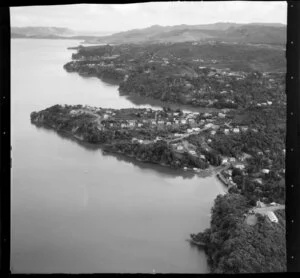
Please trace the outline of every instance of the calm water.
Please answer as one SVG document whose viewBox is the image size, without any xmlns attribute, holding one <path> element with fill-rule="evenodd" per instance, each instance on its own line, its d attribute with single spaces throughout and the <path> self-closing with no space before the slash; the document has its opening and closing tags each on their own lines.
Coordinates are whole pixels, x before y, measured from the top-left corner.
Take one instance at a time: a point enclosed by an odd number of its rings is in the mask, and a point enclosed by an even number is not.
<svg viewBox="0 0 300 278">
<path fill-rule="evenodd" d="M 64 138 L 49 130 L 37 128 L 30 123 L 30 113 L 55 104 L 78 104 L 117 108 L 128 107 L 149 107 L 119 96 L 116 86 L 107 84 L 96 78 L 84 78 L 78 75 L 65 72 L 63 66 L 70 58 L 72 52 L 65 47 L 77 45 L 75 40 L 36 40 L 14 39 L 12 43 L 12 85 L 12 160 L 13 164 L 11 194 L 12 198 L 11 219 L 11 269 L 13 273 L 47 273 L 136 272 L 152 273 L 153 269 L 157 272 L 170 273 L 204 273 L 209 271 L 204 253 L 192 247 L 185 241 L 190 233 L 201 231 L 209 226 L 211 205 L 216 195 L 223 192 L 222 185 L 213 177 L 202 178 L 174 171 L 166 168 L 139 163 L 123 157 L 103 155 L 101 151 L 87 145 L 83 146 L 72 140 Z"/>
</svg>

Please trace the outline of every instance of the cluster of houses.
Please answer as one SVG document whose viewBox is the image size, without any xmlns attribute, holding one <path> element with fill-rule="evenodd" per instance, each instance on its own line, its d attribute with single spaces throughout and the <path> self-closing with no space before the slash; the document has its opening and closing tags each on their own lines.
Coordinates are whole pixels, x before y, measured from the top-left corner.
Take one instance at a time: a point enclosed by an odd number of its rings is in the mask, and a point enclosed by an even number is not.
<svg viewBox="0 0 300 278">
<path fill-rule="evenodd" d="M 268 101 L 261 103 L 257 103 L 256 106 L 259 107 L 265 106 L 272 105 L 273 102 L 268 100 Z"/>
</svg>

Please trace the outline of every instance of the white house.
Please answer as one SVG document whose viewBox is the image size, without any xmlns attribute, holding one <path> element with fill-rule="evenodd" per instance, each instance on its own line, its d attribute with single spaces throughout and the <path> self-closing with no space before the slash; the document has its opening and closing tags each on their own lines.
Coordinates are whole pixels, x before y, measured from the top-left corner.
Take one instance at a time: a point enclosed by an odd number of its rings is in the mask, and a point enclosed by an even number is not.
<svg viewBox="0 0 300 278">
<path fill-rule="evenodd" d="M 267 215 L 271 222 L 278 223 L 278 219 L 274 213 L 273 211 L 267 211 L 266 214 Z"/>
<path fill-rule="evenodd" d="M 189 153 L 192 155 L 196 155 L 196 151 L 192 150 L 189 150 Z"/>
<path fill-rule="evenodd" d="M 212 128 L 213 126 L 213 124 L 211 123 L 206 124 L 204 127 L 207 128 Z"/>
<path fill-rule="evenodd" d="M 239 133 L 240 132 L 239 128 L 233 128 L 233 132 L 235 133 Z"/>
<path fill-rule="evenodd" d="M 241 170 L 245 169 L 245 165 L 241 164 L 236 164 L 234 167 Z"/>
<path fill-rule="evenodd" d="M 257 178 L 252 181 L 259 183 L 260 184 L 262 184 L 262 179 L 261 178 Z"/>
<path fill-rule="evenodd" d="M 177 148 L 178 151 L 182 151 L 184 149 L 182 145 L 178 145 Z"/>
<path fill-rule="evenodd" d="M 245 132 L 246 131 L 248 130 L 248 127 L 241 127 L 241 130 Z"/>
<path fill-rule="evenodd" d="M 224 134 L 228 135 L 230 131 L 228 130 L 230 129 L 224 129 Z"/>
<path fill-rule="evenodd" d="M 129 121 L 129 125 L 130 127 L 134 127 L 135 125 L 135 121 Z"/>
<path fill-rule="evenodd" d="M 269 105 L 272 105 L 272 101 L 267 101 L 268 106 Z"/>
<path fill-rule="evenodd" d="M 221 162 L 222 166 L 223 165 L 228 163 L 228 159 L 227 158 L 223 158 Z"/>
</svg>

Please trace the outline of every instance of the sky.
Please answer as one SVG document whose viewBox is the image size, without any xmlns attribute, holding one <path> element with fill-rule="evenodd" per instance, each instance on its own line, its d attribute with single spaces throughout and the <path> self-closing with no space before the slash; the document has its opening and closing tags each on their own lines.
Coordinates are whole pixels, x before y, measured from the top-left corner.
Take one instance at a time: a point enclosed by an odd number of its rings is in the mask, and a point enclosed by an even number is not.
<svg viewBox="0 0 300 278">
<path fill-rule="evenodd" d="M 15 27 L 36 26 L 45 26 L 66 27 L 74 30 L 104 31 L 123 31 L 132 29 L 143 28 L 155 25 L 167 26 L 185 24 L 193 25 L 198 24 L 206 24 L 218 22 L 253 23 L 253 22 L 270 23 L 281 23 L 286 24 L 287 20 L 287 3 L 284 1 L 258 1 L 241 1 L 191 2 L 176 1 L 172 2 L 154 2 L 131 4 L 86 4 L 64 5 L 42 6 L 11 7 L 11 26 Z"/>
</svg>

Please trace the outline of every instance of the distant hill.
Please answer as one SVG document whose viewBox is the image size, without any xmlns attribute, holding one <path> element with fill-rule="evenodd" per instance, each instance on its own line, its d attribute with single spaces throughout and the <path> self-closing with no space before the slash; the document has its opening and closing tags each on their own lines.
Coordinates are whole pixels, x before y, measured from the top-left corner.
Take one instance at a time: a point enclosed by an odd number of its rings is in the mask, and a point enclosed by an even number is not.
<svg viewBox="0 0 300 278">
<path fill-rule="evenodd" d="M 11 27 L 11 38 L 22 38 L 45 39 L 67 39 L 92 40 L 105 35 L 112 34 L 112 31 L 95 31 L 91 30 L 87 31 L 77 30 L 76 31 L 68 28 L 56 27 Z"/>
<path fill-rule="evenodd" d="M 101 33 L 93 31 L 87 32 L 79 32 L 67 28 L 55 27 L 11 27 L 11 38 L 36 38 L 59 39 L 84 39 L 88 43 L 102 44 L 103 43 L 117 44 L 130 43 L 147 43 L 168 42 L 173 43 L 177 42 L 198 41 L 217 41 L 243 43 L 263 44 L 284 45 L 286 42 L 286 26 L 278 23 L 257 23 L 245 24 L 222 22 L 212 24 L 196 25 L 187 25 L 165 26 L 155 25 L 141 29 L 135 29 L 127 31 L 115 33 L 111 35 L 100 36 Z"/>
<path fill-rule="evenodd" d="M 215 24 L 197 25 L 188 25 L 164 26 L 154 25 L 150 27 L 142 29 L 134 29 L 129 31 L 121 32 L 108 36 L 104 36 L 97 38 L 92 42 L 97 43 L 135 43 L 158 42 L 181 42 L 188 41 L 211 40 L 228 42 L 247 43 L 272 44 L 278 44 L 283 45 L 286 41 L 286 25 L 275 23 L 266 23 L 268 24 L 260 23 L 243 24 L 231 23 L 213 23 Z"/>
<path fill-rule="evenodd" d="M 68 37 L 76 35 L 76 33 L 72 30 L 68 28 L 56 27 L 11 27 L 11 32 L 12 36 L 27 37 L 35 37 L 44 36 L 42 37 L 51 36 L 57 36 Z"/>
</svg>

